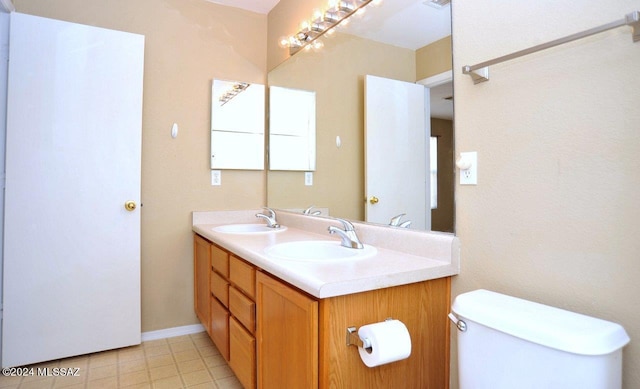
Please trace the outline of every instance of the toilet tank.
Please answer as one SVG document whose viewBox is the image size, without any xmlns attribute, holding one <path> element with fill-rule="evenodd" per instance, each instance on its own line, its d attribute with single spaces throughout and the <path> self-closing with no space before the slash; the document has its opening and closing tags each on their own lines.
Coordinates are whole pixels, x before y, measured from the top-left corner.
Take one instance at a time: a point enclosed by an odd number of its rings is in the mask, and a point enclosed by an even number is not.
<svg viewBox="0 0 640 389">
<path fill-rule="evenodd" d="M 630 340 L 624 329 L 618 324 L 486 290 L 478 290 L 456 296 L 450 317 L 454 322 L 462 321 L 457 330 L 459 383 L 461 389 L 573 389 L 613 389 L 622 387 L 622 348 Z"/>
</svg>

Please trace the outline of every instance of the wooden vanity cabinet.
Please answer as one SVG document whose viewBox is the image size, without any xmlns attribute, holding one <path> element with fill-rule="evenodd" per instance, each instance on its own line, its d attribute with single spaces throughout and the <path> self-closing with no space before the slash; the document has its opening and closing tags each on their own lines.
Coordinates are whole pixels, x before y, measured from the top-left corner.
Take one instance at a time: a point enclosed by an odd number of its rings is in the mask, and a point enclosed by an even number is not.
<svg viewBox="0 0 640 389">
<path fill-rule="evenodd" d="M 447 389 L 449 385 L 449 350 L 450 324 L 447 317 L 450 305 L 450 277 L 341 296 L 318 299 L 272 276 L 196 235 L 195 240 L 195 305 L 198 316 L 236 375 L 245 388 L 406 388 Z M 388 318 L 399 319 L 406 325 L 411 337 L 412 351 L 408 359 L 372 368 L 367 367 L 360 358 L 357 346 L 346 346 L 346 329 L 384 321 Z M 210 298 L 211 305 L 202 304 L 203 294 Z"/>
<path fill-rule="evenodd" d="M 196 313 L 218 349 L 245 388 L 256 388 L 256 349 L 255 332 L 256 328 L 255 311 L 255 267 L 236 256 L 195 234 L 194 236 L 195 286 Z M 209 303 L 206 308 L 203 302 L 206 298 Z"/>
</svg>

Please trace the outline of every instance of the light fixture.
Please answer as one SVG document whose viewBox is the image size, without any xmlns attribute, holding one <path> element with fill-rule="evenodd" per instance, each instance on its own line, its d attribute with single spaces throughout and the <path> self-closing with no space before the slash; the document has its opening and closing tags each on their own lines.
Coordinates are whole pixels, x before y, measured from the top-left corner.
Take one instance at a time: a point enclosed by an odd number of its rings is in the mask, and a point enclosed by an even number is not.
<svg viewBox="0 0 640 389">
<path fill-rule="evenodd" d="M 220 106 L 224 105 L 239 94 L 248 88 L 251 85 L 248 83 L 238 82 L 234 84 L 225 92 L 219 97 Z"/>
<path fill-rule="evenodd" d="M 357 12 L 370 3 L 378 3 L 380 0 L 330 0 L 327 8 L 324 12 L 316 11 L 311 20 L 301 23 L 299 31 L 290 37 L 284 37 L 280 39 L 280 46 L 288 48 L 291 56 L 304 48 L 316 50 L 324 46 L 318 38 L 325 34 L 330 35 L 338 24 L 345 22 L 347 18 Z"/>
</svg>

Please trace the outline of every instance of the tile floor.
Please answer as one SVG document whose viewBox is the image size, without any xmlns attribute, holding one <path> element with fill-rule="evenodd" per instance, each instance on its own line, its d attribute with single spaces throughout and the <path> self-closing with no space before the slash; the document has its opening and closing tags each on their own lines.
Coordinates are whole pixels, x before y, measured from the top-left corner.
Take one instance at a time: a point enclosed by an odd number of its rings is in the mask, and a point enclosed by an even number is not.
<svg viewBox="0 0 640 389">
<path fill-rule="evenodd" d="M 34 367 L 34 376 L 18 377 L 7 377 L 0 374 L 0 388 L 38 389 L 51 388 L 87 388 L 92 389 L 109 388 L 149 388 L 160 389 L 189 388 L 242 389 L 241 385 L 206 333 L 200 333 L 144 342 L 140 345 L 27 366 Z M 67 377 L 37 376 L 37 368 L 56 368 L 79 368 L 78 376 Z"/>
</svg>

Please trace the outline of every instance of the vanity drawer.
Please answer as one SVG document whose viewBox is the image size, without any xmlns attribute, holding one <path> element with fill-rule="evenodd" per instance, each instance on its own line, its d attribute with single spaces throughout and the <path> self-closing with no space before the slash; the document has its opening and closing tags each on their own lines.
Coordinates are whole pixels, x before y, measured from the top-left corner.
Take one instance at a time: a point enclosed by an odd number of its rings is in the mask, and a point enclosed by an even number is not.
<svg viewBox="0 0 640 389">
<path fill-rule="evenodd" d="M 229 266 L 229 280 L 250 297 L 255 299 L 255 268 L 234 255 L 230 255 Z"/>
<path fill-rule="evenodd" d="M 229 276 L 229 253 L 213 245 L 211 247 L 211 263 L 213 268 L 225 277 L 228 278 Z"/>
<path fill-rule="evenodd" d="M 229 289 L 229 284 L 226 279 L 221 276 L 216 272 L 212 271 L 210 278 L 210 290 L 213 295 L 219 299 L 222 304 L 226 307 L 228 307 L 229 295 L 228 291 Z"/>
<path fill-rule="evenodd" d="M 211 338 L 225 360 L 229 361 L 229 313 L 225 307 L 215 298 L 211 297 L 210 301 L 211 315 L 211 330 L 210 332 Z"/>
<path fill-rule="evenodd" d="M 232 315 L 236 317 L 251 333 L 255 333 L 255 303 L 236 288 L 230 285 L 229 290 L 229 309 Z"/>
<path fill-rule="evenodd" d="M 256 388 L 256 345 L 255 338 L 250 334 L 232 317 L 229 324 L 230 350 L 230 357 L 229 364 L 239 380 L 245 388 Z"/>
</svg>

